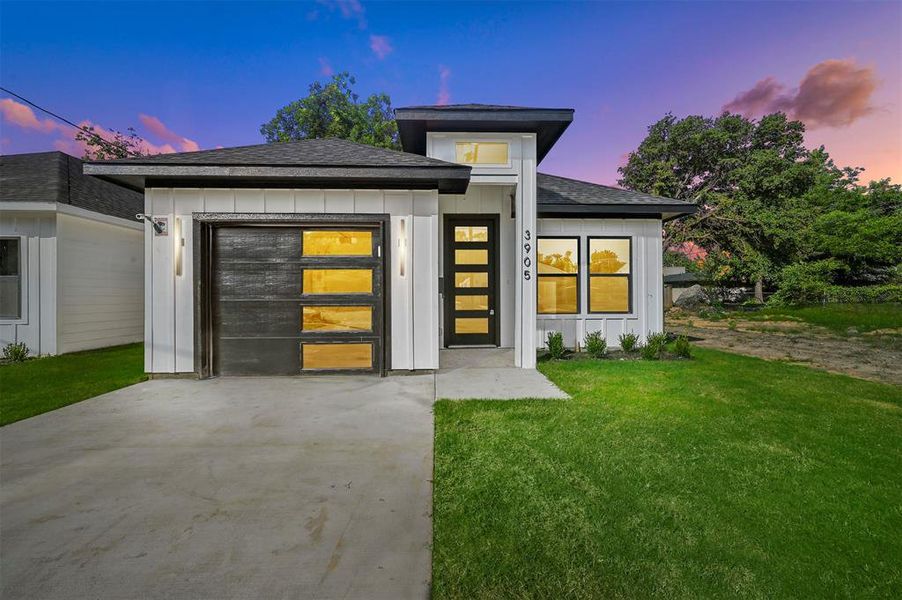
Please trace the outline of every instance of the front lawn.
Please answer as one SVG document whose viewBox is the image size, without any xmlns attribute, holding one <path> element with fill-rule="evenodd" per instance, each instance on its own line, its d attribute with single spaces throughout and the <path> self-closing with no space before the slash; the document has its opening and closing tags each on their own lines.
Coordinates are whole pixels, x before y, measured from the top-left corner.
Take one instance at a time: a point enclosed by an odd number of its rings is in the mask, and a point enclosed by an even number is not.
<svg viewBox="0 0 902 600">
<path fill-rule="evenodd" d="M 902 328 L 902 305 L 895 303 L 883 303 L 881 304 L 832 304 L 797 307 L 768 307 L 756 312 L 735 314 L 736 318 L 752 320 L 797 320 L 827 328 L 838 334 L 844 335 L 853 327 L 859 334 L 877 330 L 888 330 Z"/>
<path fill-rule="evenodd" d="M 902 586 L 902 389 L 797 366 L 698 348 L 695 360 L 666 362 L 570 361 L 545 363 L 540 369 L 574 397 L 568 401 L 440 401 L 435 408 L 435 438 L 433 586 L 435 598 L 836 597 L 899 597 Z"/>
<path fill-rule="evenodd" d="M 30 360 L 22 363 L 9 364 L 0 366 L 0 425 L 5 425 L 145 380 L 142 344 L 127 345 Z"/>
</svg>

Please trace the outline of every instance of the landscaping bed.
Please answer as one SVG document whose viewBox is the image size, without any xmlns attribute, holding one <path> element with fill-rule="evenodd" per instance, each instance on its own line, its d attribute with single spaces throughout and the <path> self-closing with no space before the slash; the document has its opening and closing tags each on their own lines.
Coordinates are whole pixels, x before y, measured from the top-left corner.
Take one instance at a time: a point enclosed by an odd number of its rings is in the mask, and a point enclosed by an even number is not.
<svg viewBox="0 0 902 600">
<path fill-rule="evenodd" d="M 894 597 L 902 585 L 902 513 L 897 509 L 902 481 L 902 387 L 874 383 L 797 366 L 701 348 L 694 349 L 692 361 L 555 360 L 540 363 L 539 369 L 573 398 L 568 401 L 439 401 L 435 408 L 435 440 L 433 594 L 438 599 L 458 598 L 745 597 Z"/>
</svg>

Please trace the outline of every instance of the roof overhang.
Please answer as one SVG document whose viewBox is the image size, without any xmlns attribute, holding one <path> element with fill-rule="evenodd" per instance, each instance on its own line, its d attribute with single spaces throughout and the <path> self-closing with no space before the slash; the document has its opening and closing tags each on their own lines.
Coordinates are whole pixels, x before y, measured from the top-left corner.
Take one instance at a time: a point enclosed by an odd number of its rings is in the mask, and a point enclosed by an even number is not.
<svg viewBox="0 0 902 600">
<path fill-rule="evenodd" d="M 296 187 L 398 189 L 437 189 L 440 193 L 461 194 L 466 192 L 470 177 L 470 167 L 451 165 L 444 167 L 374 167 L 322 166 L 288 166 L 244 165 L 240 166 L 143 164 L 131 162 L 127 164 L 90 162 L 84 164 L 84 173 L 102 178 L 139 191 L 149 187 L 263 187 L 286 188 Z"/>
<path fill-rule="evenodd" d="M 535 133 L 536 137 L 538 163 L 544 158 L 573 120 L 574 109 L 535 108 L 483 109 L 473 108 L 410 107 L 394 109 L 395 116 L 403 149 L 408 152 L 426 156 L 426 132 L 486 132 L 509 133 Z"/>
<path fill-rule="evenodd" d="M 659 218 L 666 221 L 695 213 L 697 209 L 694 205 L 681 204 L 677 205 L 664 203 L 660 204 L 556 204 L 538 203 L 537 212 L 539 218 L 588 218 L 595 217 L 602 218 L 606 217 L 623 218 Z"/>
</svg>

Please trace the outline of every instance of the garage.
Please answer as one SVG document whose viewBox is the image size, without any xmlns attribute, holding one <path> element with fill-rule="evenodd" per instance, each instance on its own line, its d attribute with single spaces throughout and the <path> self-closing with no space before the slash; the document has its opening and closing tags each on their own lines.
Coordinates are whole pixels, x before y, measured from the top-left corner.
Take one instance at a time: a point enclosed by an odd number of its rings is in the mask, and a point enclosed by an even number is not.
<svg viewBox="0 0 902 600">
<path fill-rule="evenodd" d="M 210 375 L 290 375 L 345 372 L 383 373 L 386 363 L 386 288 L 384 280 L 384 249 L 385 221 L 362 221 L 355 215 L 330 215 L 331 219 L 297 223 L 275 222 L 208 223 L 207 232 L 206 272 L 200 284 L 207 297 L 208 314 L 201 316 L 208 355 L 206 359 Z"/>
</svg>

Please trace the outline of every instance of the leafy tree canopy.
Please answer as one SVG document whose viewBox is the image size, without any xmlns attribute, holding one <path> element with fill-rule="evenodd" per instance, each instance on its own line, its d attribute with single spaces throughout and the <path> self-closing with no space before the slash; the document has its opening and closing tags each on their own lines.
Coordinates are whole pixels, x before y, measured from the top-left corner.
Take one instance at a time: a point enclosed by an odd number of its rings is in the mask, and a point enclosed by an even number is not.
<svg viewBox="0 0 902 600">
<path fill-rule="evenodd" d="M 145 140 L 137 134 L 134 128 L 128 128 L 127 133 L 112 130 L 112 137 L 103 137 L 95 131 L 94 126 L 88 126 L 77 130 L 74 140 L 84 144 L 85 149 L 83 157 L 86 160 L 107 160 L 143 156 L 147 155 Z"/>
<path fill-rule="evenodd" d="M 309 87 L 307 96 L 280 108 L 272 119 L 261 126 L 260 130 L 267 142 L 278 142 L 318 138 L 336 137 L 384 148 L 400 149 L 397 126 L 392 114 L 390 97 L 385 93 L 372 94 L 362 103 L 353 88 L 357 81 L 348 72 L 335 74 L 328 83 L 314 82 Z"/>
<path fill-rule="evenodd" d="M 781 269 L 795 263 L 836 258 L 845 268 L 832 271 L 858 281 L 885 275 L 902 260 L 902 188 L 883 179 L 862 187 L 858 181 L 862 168 L 837 168 L 823 147 L 811 150 L 804 146 L 804 124 L 776 112 L 757 121 L 726 112 L 718 117 L 689 116 L 680 120 L 669 114 L 648 128 L 648 134 L 621 169 L 620 185 L 630 189 L 690 201 L 698 206 L 697 214 L 666 224 L 665 249 L 690 241 L 704 248 L 715 271 L 731 278 L 749 280 L 776 279 Z"/>
</svg>

